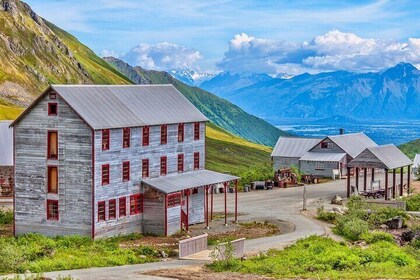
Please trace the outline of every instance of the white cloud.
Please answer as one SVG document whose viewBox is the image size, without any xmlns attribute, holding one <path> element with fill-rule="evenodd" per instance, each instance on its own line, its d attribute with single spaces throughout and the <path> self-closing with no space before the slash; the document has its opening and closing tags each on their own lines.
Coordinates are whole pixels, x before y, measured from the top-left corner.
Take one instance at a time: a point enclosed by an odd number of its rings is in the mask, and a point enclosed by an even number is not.
<svg viewBox="0 0 420 280">
<path fill-rule="evenodd" d="M 134 66 L 140 66 L 147 69 L 164 70 L 176 70 L 185 69 L 198 70 L 199 68 L 197 62 L 202 59 L 202 57 L 199 51 L 175 44 L 165 42 L 152 45 L 143 43 L 133 48 L 121 58 L 126 62 Z"/>
<path fill-rule="evenodd" d="M 308 42 L 298 43 L 257 38 L 244 33 L 235 35 L 229 42 L 229 48 L 222 61 L 218 63 L 218 67 L 225 71 L 240 72 L 263 72 L 272 74 L 286 72 L 292 74 L 298 74 L 304 72 L 315 73 L 325 71 L 344 70 L 358 72 L 374 71 L 393 66 L 400 62 L 407 62 L 420 66 L 420 38 L 410 38 L 405 42 L 367 38 L 363 38 L 353 33 L 347 33 L 336 30 L 332 30 L 323 35 L 317 36 Z"/>
</svg>

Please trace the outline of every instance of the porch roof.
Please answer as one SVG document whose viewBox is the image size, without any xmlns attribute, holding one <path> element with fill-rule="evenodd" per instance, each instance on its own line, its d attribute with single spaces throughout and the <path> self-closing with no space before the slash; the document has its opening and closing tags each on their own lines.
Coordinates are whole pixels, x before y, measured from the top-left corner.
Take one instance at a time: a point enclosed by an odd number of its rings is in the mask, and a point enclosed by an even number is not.
<svg viewBox="0 0 420 280">
<path fill-rule="evenodd" d="M 176 192 L 190 188 L 199 187 L 221 183 L 231 181 L 239 179 L 239 177 L 207 170 L 198 170 L 190 172 L 182 173 L 177 173 L 150 179 L 143 179 L 142 182 L 164 193 L 171 193 Z"/>
</svg>

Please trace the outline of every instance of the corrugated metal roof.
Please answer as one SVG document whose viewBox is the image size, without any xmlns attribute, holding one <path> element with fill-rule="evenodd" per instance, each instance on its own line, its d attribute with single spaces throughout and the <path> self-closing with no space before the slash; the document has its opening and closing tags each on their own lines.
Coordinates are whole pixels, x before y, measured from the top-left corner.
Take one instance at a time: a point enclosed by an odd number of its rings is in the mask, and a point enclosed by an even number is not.
<svg viewBox="0 0 420 280">
<path fill-rule="evenodd" d="M 52 85 L 51 87 L 94 129 L 114 128 L 164 124 L 209 121 L 197 108 L 172 85 Z"/>
<path fill-rule="evenodd" d="M 346 156 L 346 153 L 333 153 L 315 152 L 307 152 L 306 154 L 302 156 L 299 160 L 310 161 L 328 161 L 337 162 L 341 160 L 342 158 Z"/>
<path fill-rule="evenodd" d="M 416 154 L 414 158 L 413 165 L 415 167 L 420 166 L 420 154 Z"/>
<path fill-rule="evenodd" d="M 383 164 L 384 168 L 393 169 L 402 167 L 414 164 L 410 159 L 393 144 L 389 144 L 387 145 L 382 145 L 380 146 L 367 148 L 363 153 L 367 151 L 375 156 L 377 160 L 372 159 L 372 163 L 377 163 L 378 160 Z M 369 165 L 370 159 L 365 156 L 361 156 L 353 159 L 348 165 L 350 167 L 356 167 L 360 164 Z"/>
<path fill-rule="evenodd" d="M 277 142 L 272 152 L 271 156 L 290 157 L 298 157 L 298 158 L 302 156 L 311 148 L 321 141 L 321 139 L 309 138 L 286 137 L 280 137 Z"/>
<path fill-rule="evenodd" d="M 0 166 L 13 166 L 13 128 L 9 128 L 9 127 L 12 122 L 13 121 L 0 121 Z"/>
<path fill-rule="evenodd" d="M 361 132 L 359 133 L 354 133 L 330 136 L 326 137 L 329 138 L 353 158 L 354 158 L 364 150 L 369 147 L 374 147 L 379 146 L 375 142 L 366 135 Z"/>
<path fill-rule="evenodd" d="M 200 170 L 184 173 L 177 173 L 150 179 L 143 179 L 144 183 L 164 193 L 172 193 L 191 188 L 198 187 L 220 183 L 235 180 L 240 178 L 238 177 L 207 170 Z"/>
</svg>

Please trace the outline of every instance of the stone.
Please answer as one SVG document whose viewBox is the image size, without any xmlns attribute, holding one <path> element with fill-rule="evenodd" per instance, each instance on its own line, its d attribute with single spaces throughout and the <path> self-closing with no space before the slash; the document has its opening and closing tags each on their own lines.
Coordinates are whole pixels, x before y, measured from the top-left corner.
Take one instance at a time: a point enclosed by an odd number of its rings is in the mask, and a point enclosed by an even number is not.
<svg viewBox="0 0 420 280">
<path fill-rule="evenodd" d="M 403 232 L 402 231 L 401 237 L 403 241 L 408 242 L 409 242 L 414 239 L 415 235 L 416 234 L 412 231 L 411 230 Z"/>
<path fill-rule="evenodd" d="M 336 213 L 343 214 L 344 214 L 344 211 L 339 207 L 333 207 L 332 210 L 333 211 Z"/>
<path fill-rule="evenodd" d="M 383 224 L 379 226 L 380 229 L 384 231 L 388 230 L 389 227 L 385 224 Z"/>
<path fill-rule="evenodd" d="M 331 203 L 332 204 L 341 205 L 343 204 L 343 200 L 342 197 L 338 196 L 340 195 L 335 195 L 332 200 Z"/>
<path fill-rule="evenodd" d="M 401 216 L 397 216 L 388 220 L 383 224 L 387 225 L 390 229 L 401 229 L 403 225 L 403 218 Z"/>
<path fill-rule="evenodd" d="M 168 254 L 163 250 L 162 250 L 158 253 L 160 253 L 161 257 L 165 259 L 168 258 Z"/>
</svg>

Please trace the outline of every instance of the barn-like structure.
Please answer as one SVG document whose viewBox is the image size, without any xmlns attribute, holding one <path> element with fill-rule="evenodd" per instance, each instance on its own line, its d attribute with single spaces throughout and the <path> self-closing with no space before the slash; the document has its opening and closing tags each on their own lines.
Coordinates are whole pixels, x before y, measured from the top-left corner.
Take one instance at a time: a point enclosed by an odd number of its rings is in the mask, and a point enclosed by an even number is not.
<svg viewBox="0 0 420 280">
<path fill-rule="evenodd" d="M 122 86 L 88 85 L 52 85 L 12 123 L 15 133 L 14 139 L 15 175 L 15 234 L 37 232 L 47 235 L 87 235 L 93 238 L 138 233 L 151 233 L 159 235 L 169 235 L 187 228 L 191 224 L 208 222 L 212 211 L 212 191 L 215 185 L 223 184 L 225 191 L 229 184 L 237 187 L 238 177 L 205 170 L 205 129 L 208 119 L 171 85 L 134 85 Z M 237 198 L 235 204 L 237 210 Z"/>
</svg>

